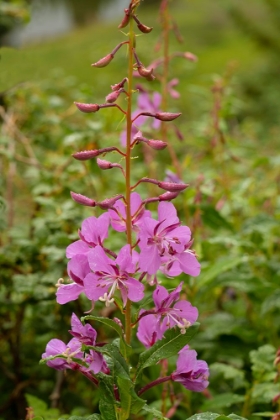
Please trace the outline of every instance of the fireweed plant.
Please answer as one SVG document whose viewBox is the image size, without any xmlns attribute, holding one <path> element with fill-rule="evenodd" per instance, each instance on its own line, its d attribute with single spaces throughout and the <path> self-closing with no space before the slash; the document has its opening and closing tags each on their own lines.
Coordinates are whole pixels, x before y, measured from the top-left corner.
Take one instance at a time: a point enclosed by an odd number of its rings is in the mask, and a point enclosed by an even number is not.
<svg viewBox="0 0 280 420">
<path fill-rule="evenodd" d="M 133 73 L 136 69 L 140 76 L 149 81 L 154 79 L 153 68 L 145 68 L 136 51 L 135 24 L 141 33 L 148 34 L 153 29 L 140 22 L 135 12 L 141 0 L 131 0 L 119 28 L 128 28 L 127 40 L 116 46 L 113 51 L 92 65 L 100 69 L 108 65 L 123 45 L 128 49 L 128 74 L 120 82 L 111 86 L 112 90 L 107 96 L 104 104 L 75 103 L 79 110 L 86 113 L 93 113 L 114 106 L 124 115 L 126 122 L 126 144 L 124 149 L 115 146 L 77 152 L 73 155 L 75 159 L 83 161 L 95 158 L 100 169 L 105 170 L 116 168 L 122 172 L 125 182 L 125 193 L 99 201 L 71 191 L 72 199 L 81 205 L 101 208 L 105 212 L 99 217 L 89 217 L 83 221 L 78 240 L 67 247 L 66 255 L 69 260 L 67 269 L 70 281 L 65 284 L 61 278 L 57 285 L 57 303 L 64 304 L 77 299 L 82 292 L 90 302 L 92 313 L 95 302 L 100 301 L 106 306 L 114 306 L 120 313 L 120 319 L 86 315 L 80 320 L 76 315 L 72 315 L 70 332 L 72 339 L 66 344 L 58 339 L 51 339 L 42 358 L 44 363 L 57 370 L 70 369 L 79 371 L 90 380 L 93 385 L 99 388 L 100 398 L 99 413 L 93 418 L 125 420 L 140 412 L 144 415 L 149 413 L 158 418 L 163 418 L 162 413 L 146 405 L 145 392 L 153 387 L 169 381 L 178 382 L 189 391 L 202 392 L 208 385 L 209 370 L 206 362 L 197 359 L 197 353 L 187 345 L 197 330 L 198 309 L 186 300 L 180 298 L 183 282 L 169 291 L 159 283 L 157 273 L 160 272 L 168 278 L 174 278 L 182 273 L 192 276 L 199 276 L 200 266 L 193 249 L 190 227 L 181 225 L 175 208 L 171 201 L 187 188 L 187 184 L 158 180 L 146 177 L 132 183 L 132 163 L 133 151 L 142 142 L 158 152 L 167 146 L 167 141 L 144 138 L 137 124 L 142 116 L 165 124 L 174 120 L 182 114 L 142 109 L 136 116 L 132 111 L 132 98 L 137 93 L 133 85 Z M 101 323 L 113 329 L 118 337 L 111 343 L 99 342 L 96 331 L 88 320 Z M 126 243 L 117 253 L 105 246 L 110 228 L 126 237 Z M 148 382 L 143 382 L 143 369 L 158 363 L 165 364 L 165 374 Z M 154 184 L 163 191 L 158 196 L 141 198 L 135 190 L 141 182 Z M 100 159 L 109 152 L 119 153 L 125 165 Z M 135 355 L 140 353 L 131 347 L 132 333 L 139 340 L 144 349 L 135 363 Z M 178 356 L 176 370 L 168 373 L 165 360 L 173 356 Z M 150 203 L 158 203 L 157 218 L 153 218 L 146 206 Z M 121 94 L 127 98 L 127 108 L 123 109 L 115 102 Z M 143 298 L 152 293 L 152 300 Z"/>
</svg>

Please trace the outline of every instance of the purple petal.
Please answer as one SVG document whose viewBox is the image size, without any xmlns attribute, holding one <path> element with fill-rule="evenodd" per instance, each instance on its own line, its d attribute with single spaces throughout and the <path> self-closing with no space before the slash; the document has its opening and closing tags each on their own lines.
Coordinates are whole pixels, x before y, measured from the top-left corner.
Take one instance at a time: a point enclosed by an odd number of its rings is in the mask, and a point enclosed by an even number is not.
<svg viewBox="0 0 280 420">
<path fill-rule="evenodd" d="M 160 266 L 161 261 L 158 250 L 156 245 L 147 247 L 143 250 L 141 250 L 139 261 L 140 270 L 149 274 L 155 274 L 159 268 Z"/>
<path fill-rule="evenodd" d="M 91 300 L 96 301 L 106 293 L 109 287 L 109 283 L 107 286 L 103 287 L 103 286 L 104 285 L 100 286 L 100 281 L 98 281 L 99 277 L 92 273 L 89 273 L 84 280 L 84 290 L 87 297 Z"/>
<path fill-rule="evenodd" d="M 144 295 L 144 285 L 140 282 L 137 280 L 133 278 L 128 278 L 125 283 L 128 289 L 128 297 L 131 301 L 136 302 L 137 302 L 143 299 Z"/>
<path fill-rule="evenodd" d="M 73 256 L 73 257 L 68 263 L 68 268 L 67 266 L 68 273 L 70 278 L 80 285 L 83 286 L 83 280 L 86 275 L 90 272 L 90 267 L 89 265 L 87 256 L 84 254 L 80 254 Z"/>
<path fill-rule="evenodd" d="M 159 336 L 156 330 L 157 322 L 157 318 L 153 315 L 147 315 L 140 319 L 137 334 L 136 334 L 140 342 L 147 348 L 148 348 L 154 345 L 156 341 L 162 338 L 162 336 Z"/>
<path fill-rule="evenodd" d="M 111 264 L 114 264 L 114 261 L 109 258 L 106 254 L 102 247 L 98 245 L 93 249 L 89 252 L 88 257 L 89 264 L 92 271 L 97 272 L 103 272 L 113 274 L 115 274 L 114 270 L 112 269 Z"/>
<path fill-rule="evenodd" d="M 180 263 L 180 266 L 183 272 L 190 275 L 195 277 L 199 275 L 201 267 L 195 256 L 191 253 L 187 251 L 177 255 L 177 257 Z"/>
<path fill-rule="evenodd" d="M 162 231 L 165 227 L 166 227 L 170 226 L 179 222 L 176 209 L 172 203 L 166 202 L 160 202 L 158 208 L 158 220 L 160 221 L 164 221 L 161 226 Z"/>
<path fill-rule="evenodd" d="M 175 303 L 174 308 L 180 310 L 180 318 L 183 318 L 190 322 L 192 324 L 197 321 L 198 315 L 198 310 L 196 307 L 192 306 L 190 302 L 184 300 L 178 301 L 180 302 Z"/>
<path fill-rule="evenodd" d="M 118 264 L 121 270 L 121 271 L 125 271 L 129 273 L 134 273 L 135 271 L 135 266 L 132 262 L 131 250 L 130 245 L 126 244 L 128 245 L 123 246 L 119 252 L 118 256 L 116 259 L 116 264 Z"/>
<path fill-rule="evenodd" d="M 162 304 L 163 301 L 168 298 L 169 295 L 167 289 L 162 286 L 158 285 L 156 289 L 153 293 L 153 299 L 155 303 L 155 305 L 157 309 L 161 308 Z"/>
<path fill-rule="evenodd" d="M 66 248 L 66 257 L 69 259 L 79 254 L 87 254 L 90 250 L 89 246 L 83 241 L 82 240 L 78 240 L 71 244 Z"/>
<path fill-rule="evenodd" d="M 60 285 L 56 293 L 57 301 L 60 304 L 64 304 L 77 299 L 82 292 L 84 291 L 84 287 L 81 286 L 75 283 L 71 283 L 73 284 L 69 284 L 63 285 L 65 284 Z"/>
</svg>

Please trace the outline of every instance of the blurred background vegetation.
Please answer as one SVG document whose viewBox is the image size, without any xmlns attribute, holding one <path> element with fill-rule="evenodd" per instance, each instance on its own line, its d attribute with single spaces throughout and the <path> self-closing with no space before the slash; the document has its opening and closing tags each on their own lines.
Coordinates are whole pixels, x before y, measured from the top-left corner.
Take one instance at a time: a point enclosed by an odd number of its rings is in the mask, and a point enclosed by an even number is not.
<svg viewBox="0 0 280 420">
<path fill-rule="evenodd" d="M 185 139 L 179 142 L 171 129 L 168 136 L 177 156 L 181 156 L 180 172 L 191 187 L 175 201 L 182 221 L 194 231 L 195 247 L 203 267 L 201 276 L 197 280 L 184 278 L 186 295 L 200 310 L 201 330 L 192 344 L 211 366 L 211 382 L 208 394 L 196 395 L 174 388 L 174 399 L 165 401 L 167 407 L 179 405 L 173 419 L 183 419 L 199 411 L 235 412 L 251 419 L 269 418 L 280 409 L 276 400 L 280 390 L 273 361 L 278 347 L 280 318 L 279 208 L 280 62 L 280 4 L 278 0 L 198 0 L 171 0 L 172 13 L 185 41 L 181 44 L 171 37 L 170 51 L 191 51 L 199 57 L 197 64 L 177 59 L 171 62 L 170 75 L 179 78 L 180 99 L 169 102 L 170 110 L 184 112 L 178 126 Z M 75 204 L 69 197 L 70 190 L 101 199 L 123 190 L 121 178 L 110 172 L 101 175 L 94 161 L 84 165 L 70 158 L 74 151 L 117 144 L 122 127 L 118 113 L 110 109 L 92 116 L 78 114 L 72 102 L 103 102 L 112 85 L 124 77 L 124 52 L 119 53 L 109 67 L 94 70 L 89 65 L 109 52 L 124 36 L 115 29 L 128 2 L 119 0 L 89 0 L 0 1 L 0 230 L 0 361 L 0 420 L 24 420 L 30 405 L 36 414 L 46 420 L 57 419 L 62 414 L 88 415 L 94 410 L 98 400 L 98 392 L 72 372 L 62 375 L 38 363 L 47 341 L 55 337 L 68 341 L 69 320 L 72 310 L 81 316 L 86 309 L 83 299 L 64 306 L 57 305 L 54 298 L 56 280 L 66 275 L 65 247 L 75 239 L 82 219 L 94 213 Z M 147 65 L 162 52 L 154 50 L 160 34 L 158 15 L 160 1 L 144 0 L 139 11 L 142 22 L 155 28 L 151 34 L 137 38 L 141 60 Z M 153 173 L 163 179 L 165 168 L 179 172 L 165 150 L 151 162 L 144 149 L 133 167 L 135 178 Z M 158 409 L 161 403 L 161 390 L 153 390 L 148 397 Z M 119 240 L 115 235 L 109 245 L 118 250 Z M 151 89 L 161 90 L 160 82 L 154 81 Z M 157 367 L 153 367 L 148 374 L 157 377 Z M 100 340 L 105 339 L 107 332 L 99 330 Z M 170 288 L 175 285 L 163 279 L 163 284 Z"/>
</svg>

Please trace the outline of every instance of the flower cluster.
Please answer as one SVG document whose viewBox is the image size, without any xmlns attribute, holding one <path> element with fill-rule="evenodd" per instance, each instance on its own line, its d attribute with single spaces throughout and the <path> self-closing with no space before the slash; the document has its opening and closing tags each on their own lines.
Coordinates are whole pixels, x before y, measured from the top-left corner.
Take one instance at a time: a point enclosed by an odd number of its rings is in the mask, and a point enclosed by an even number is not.
<svg viewBox="0 0 280 420">
<path fill-rule="evenodd" d="M 126 128 L 124 136 L 125 150 L 114 146 L 76 152 L 72 157 L 83 161 L 96 158 L 100 170 L 120 169 L 125 181 L 125 195 L 119 194 L 100 201 L 71 191 L 72 199 L 83 206 L 98 207 L 104 211 L 99 217 L 91 216 L 84 220 L 79 231 L 79 239 L 67 247 L 66 254 L 68 261 L 67 269 L 69 280 L 65 283 L 61 278 L 57 285 L 57 302 L 62 305 L 75 300 L 82 294 L 90 301 L 91 312 L 97 300 L 124 314 L 122 319 L 106 320 L 91 316 L 118 332 L 120 339 L 116 356 L 116 346 L 110 347 L 109 343 L 98 343 L 96 330 L 89 324 L 83 324 L 73 313 L 70 332 L 73 337 L 67 345 L 58 339 L 50 340 L 42 357 L 49 366 L 58 370 L 65 369 L 78 370 L 96 384 L 107 374 L 107 383 L 123 411 L 122 419 L 127 419 L 128 412 L 115 373 L 121 364 L 123 373 L 129 375 L 131 368 L 129 364 L 124 368 L 129 359 L 125 349 L 131 344 L 131 336 L 135 326 L 137 338 L 149 352 L 174 331 L 182 349 L 179 353 L 177 368 L 171 375 L 152 382 L 138 391 L 138 396 L 150 388 L 167 380 L 179 382 L 189 390 L 200 392 L 208 385 L 208 368 L 206 362 L 197 359 L 195 351 L 186 346 L 189 340 L 187 332 L 197 320 L 199 311 L 186 300 L 180 298 L 183 282 L 178 285 L 173 279 L 183 273 L 195 277 L 200 274 L 200 266 L 193 248 L 190 228 L 181 224 L 176 209 L 171 201 L 189 186 L 171 175 L 162 181 L 144 176 L 132 186 L 131 179 L 131 160 L 133 149 L 143 142 L 158 152 L 167 146 L 167 141 L 145 138 L 139 128 L 148 118 L 152 119 L 154 127 L 159 127 L 159 123 L 170 122 L 179 117 L 180 113 L 161 112 L 159 108 L 161 97 L 155 93 L 152 99 L 143 89 L 137 112 L 132 112 L 133 72 L 137 70 L 139 76 L 149 81 L 155 78 L 152 67 L 145 68 L 136 53 L 133 22 L 142 33 L 149 33 L 152 29 L 141 23 L 136 15 L 136 9 L 141 0 L 131 0 L 129 8 L 125 9 L 124 17 L 119 27 L 129 26 L 129 40 L 120 43 L 108 54 L 92 65 L 101 69 L 109 64 L 124 44 L 128 47 L 129 65 L 128 77 L 123 78 L 121 82 L 113 84 L 103 104 L 76 103 L 78 110 L 87 113 L 94 113 L 109 107 L 115 107 L 126 117 Z M 143 199 L 135 190 L 140 183 L 151 183 L 164 191 L 157 196 Z M 118 251 L 110 249 L 109 230 L 123 234 L 123 246 Z M 124 165 L 99 158 L 109 153 L 120 153 Z M 159 279 L 165 276 L 175 283 L 171 292 L 161 285 Z M 116 103 L 121 95 L 127 95 L 127 111 Z M 147 207 L 156 201 L 158 206 L 156 219 Z M 169 355 L 177 355 L 178 349 L 169 341 Z M 145 308 L 147 292 L 153 299 L 153 307 L 150 303 Z M 166 354 L 158 352 L 157 361 L 164 359 Z M 176 96 L 172 90 L 176 83 L 170 83 L 171 94 Z M 136 384 L 128 377 L 131 388 Z M 133 316 L 131 306 L 136 303 Z M 117 361 L 114 366 L 114 357 Z"/>
</svg>

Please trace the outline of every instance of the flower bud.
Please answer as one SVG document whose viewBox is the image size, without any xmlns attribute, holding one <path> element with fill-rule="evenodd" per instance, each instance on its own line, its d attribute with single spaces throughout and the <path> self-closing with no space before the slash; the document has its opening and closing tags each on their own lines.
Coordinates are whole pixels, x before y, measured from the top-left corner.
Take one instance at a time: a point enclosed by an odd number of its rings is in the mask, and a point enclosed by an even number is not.
<svg viewBox="0 0 280 420">
<path fill-rule="evenodd" d="M 162 150 L 166 148 L 167 147 L 167 143 L 160 140 L 155 140 L 151 139 L 146 142 L 146 144 L 155 150 Z"/>
<path fill-rule="evenodd" d="M 107 55 L 99 60 L 95 63 L 92 64 L 93 67 L 102 68 L 106 66 L 111 62 L 114 57 L 115 56 L 111 53 Z"/>
<path fill-rule="evenodd" d="M 139 75 L 145 78 L 149 81 L 153 81 L 155 78 L 155 76 L 153 74 L 153 69 L 148 69 L 141 65 L 142 66 L 138 66 L 137 68 Z"/>
<path fill-rule="evenodd" d="M 123 195 L 119 194 L 119 195 L 106 199 L 100 202 L 96 203 L 96 205 L 105 210 L 112 208 L 116 202 L 118 200 L 125 197 Z"/>
<path fill-rule="evenodd" d="M 155 118 L 161 121 L 172 121 L 180 116 L 181 116 L 182 113 L 175 113 L 163 112 L 159 112 L 154 115 Z"/>
<path fill-rule="evenodd" d="M 89 198 L 83 195 L 76 193 L 75 193 L 71 191 L 70 193 L 73 200 L 78 203 L 84 206 L 95 207 L 96 205 L 96 201 Z"/>
<path fill-rule="evenodd" d="M 105 170 L 107 170 L 113 168 L 113 166 L 111 162 L 97 158 L 97 165 L 98 165 L 100 169 Z"/>
<path fill-rule="evenodd" d="M 183 57 L 189 60 L 190 61 L 196 62 L 198 60 L 197 56 L 190 52 L 185 52 L 184 54 L 183 52 Z"/>
<path fill-rule="evenodd" d="M 78 109 L 82 112 L 87 113 L 92 113 L 97 112 L 100 108 L 101 107 L 97 104 L 90 104 L 74 102 L 74 103 Z"/>
<path fill-rule="evenodd" d="M 116 91 L 114 91 L 106 96 L 106 102 L 109 103 L 114 103 L 118 98 L 121 93 L 124 92 L 124 89 L 122 88 Z"/>
<path fill-rule="evenodd" d="M 189 185 L 190 184 L 176 183 L 175 183 L 163 181 L 161 183 L 161 180 L 158 184 L 159 187 L 170 192 L 179 192 L 185 190 Z"/>
<path fill-rule="evenodd" d="M 76 159 L 79 160 L 88 160 L 98 156 L 104 153 L 107 153 L 113 151 L 119 151 L 116 147 L 112 146 L 113 147 L 108 147 L 100 149 L 88 150 L 83 151 L 74 153 L 72 156 Z"/>
<path fill-rule="evenodd" d="M 82 161 L 91 159 L 95 157 L 96 157 L 101 154 L 100 151 L 101 150 L 95 149 L 93 150 L 87 150 L 79 152 L 77 152 L 72 155 L 75 159 L 80 160 Z"/>
<path fill-rule="evenodd" d="M 139 24 L 137 26 L 139 30 L 143 33 L 150 33 L 153 29 L 153 27 L 149 27 L 139 22 Z"/>
<path fill-rule="evenodd" d="M 119 29 L 126 27 L 128 25 L 130 16 L 129 9 L 124 9 L 125 14 L 122 21 L 118 26 Z"/>
<path fill-rule="evenodd" d="M 126 76 L 121 82 L 117 84 L 111 85 L 111 89 L 114 91 L 116 91 L 124 87 L 125 83 L 129 80 L 128 79 Z"/>
<path fill-rule="evenodd" d="M 160 202 L 163 201 L 170 201 L 175 198 L 179 195 L 179 192 L 169 192 L 169 191 L 159 196 L 159 200 Z"/>
</svg>

